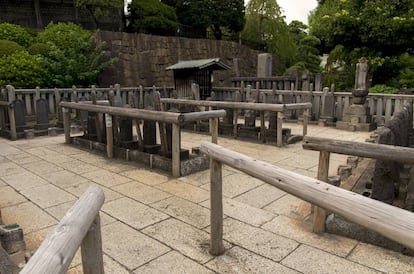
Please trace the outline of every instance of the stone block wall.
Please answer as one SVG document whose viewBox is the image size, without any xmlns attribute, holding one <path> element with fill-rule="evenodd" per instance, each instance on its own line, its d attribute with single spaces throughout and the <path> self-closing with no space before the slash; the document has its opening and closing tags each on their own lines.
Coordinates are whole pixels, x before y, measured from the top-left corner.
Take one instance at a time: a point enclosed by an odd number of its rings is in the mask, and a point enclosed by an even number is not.
<svg viewBox="0 0 414 274">
<path fill-rule="evenodd" d="M 98 40 L 105 42 L 105 49 L 109 52 L 111 56 L 117 58 L 117 62 L 105 71 L 101 76 L 99 82 L 100 86 L 108 86 L 114 83 L 118 83 L 122 86 L 136 86 L 141 85 L 148 86 L 155 85 L 160 86 L 164 85 L 169 86 L 174 86 L 173 71 L 166 71 L 165 68 L 178 62 L 192 59 L 219 58 L 233 69 L 230 70 L 214 72 L 214 86 L 231 86 L 230 77 L 241 76 L 255 76 L 257 73 L 257 56 L 260 52 L 234 42 L 202 39 L 195 39 L 175 37 L 158 36 L 143 34 L 102 31 L 97 34 Z"/>
</svg>

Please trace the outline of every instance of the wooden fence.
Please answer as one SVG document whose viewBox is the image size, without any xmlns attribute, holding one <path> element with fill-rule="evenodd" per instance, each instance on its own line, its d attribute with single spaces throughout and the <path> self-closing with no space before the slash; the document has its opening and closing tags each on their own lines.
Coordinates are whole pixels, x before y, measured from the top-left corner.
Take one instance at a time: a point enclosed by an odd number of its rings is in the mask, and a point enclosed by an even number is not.
<svg viewBox="0 0 414 274">
<path fill-rule="evenodd" d="M 374 231 L 409 248 L 414 249 L 414 213 L 386 204 L 328 184 L 320 180 L 297 174 L 286 170 L 210 143 L 202 143 L 200 148 L 202 152 L 210 157 L 210 169 L 211 183 L 210 187 L 211 219 L 211 246 L 210 252 L 215 255 L 219 255 L 224 252 L 223 241 L 223 219 L 222 186 L 223 182 L 222 173 L 222 165 L 225 164 L 263 181 L 299 198 L 344 217 L 350 221 L 354 222 Z M 346 153 L 352 151 L 361 151 L 360 156 L 378 155 L 378 150 L 383 155 L 395 155 L 399 152 L 404 153 L 408 151 L 384 145 L 379 148 L 373 144 L 353 144 L 353 149 L 340 151 Z M 410 152 L 408 157 L 410 163 L 414 163 L 414 152 Z M 331 146 L 325 146 L 326 151 L 332 151 Z M 305 143 L 309 143 L 311 139 L 307 137 Z M 394 159 L 399 157 L 393 156 L 386 159 Z M 322 175 L 327 171 L 319 171 Z"/>
<path fill-rule="evenodd" d="M 24 274 L 41 273 L 66 273 L 79 246 L 81 247 L 81 252 L 83 269 L 83 273 L 88 274 L 100 274 L 104 273 L 102 246 L 100 220 L 99 211 L 104 202 L 104 193 L 100 187 L 92 185 L 67 212 L 53 231 L 43 242 L 20 273 Z"/>
<path fill-rule="evenodd" d="M 180 152 L 181 148 L 181 131 L 180 127 L 185 124 L 206 119 L 210 120 L 210 130 L 212 137 L 212 142 L 217 143 L 218 129 L 218 118 L 226 115 L 225 110 L 218 110 L 201 112 L 183 113 L 185 114 L 177 113 L 128 108 L 117 107 L 98 105 L 87 103 L 61 102 L 60 105 L 62 107 L 65 137 L 65 143 L 72 143 L 70 132 L 70 109 L 82 110 L 92 112 L 101 113 L 105 115 L 106 133 L 106 138 L 107 142 L 106 147 L 108 159 L 113 157 L 113 139 L 112 116 L 128 117 L 130 118 L 144 120 L 149 120 L 157 122 L 172 124 L 172 139 L 171 143 L 172 151 L 172 175 L 178 178 L 181 174 Z"/>
</svg>

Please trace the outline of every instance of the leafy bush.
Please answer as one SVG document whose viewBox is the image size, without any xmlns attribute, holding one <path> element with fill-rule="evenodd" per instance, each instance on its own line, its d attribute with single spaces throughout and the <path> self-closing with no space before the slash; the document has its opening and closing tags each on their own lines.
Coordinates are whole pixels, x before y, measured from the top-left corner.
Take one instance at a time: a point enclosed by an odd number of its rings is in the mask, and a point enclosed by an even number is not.
<svg viewBox="0 0 414 274">
<path fill-rule="evenodd" d="M 20 26 L 7 23 L 1 23 L 0 26 L 0 40 L 4 40 L 13 41 L 24 47 L 27 47 L 32 42 L 33 38 L 31 34 L 24 28 Z"/>
<path fill-rule="evenodd" d="M 44 56 L 48 56 L 50 51 L 50 47 L 45 43 L 34 43 L 28 48 L 28 52 L 33 55 L 39 54 L 40 55 Z"/>
<path fill-rule="evenodd" d="M 398 90 L 396 88 L 384 85 L 376 85 L 373 87 L 369 88 L 369 92 L 372 93 L 377 93 L 392 94 L 397 92 Z"/>
<path fill-rule="evenodd" d="M 50 65 L 49 72 L 52 77 L 50 85 L 57 87 L 69 87 L 73 85 L 80 86 L 89 86 L 96 83 L 97 78 L 101 71 L 113 62 L 113 60 L 102 62 L 105 53 L 102 49 L 102 45 L 96 44 L 92 33 L 73 23 L 60 23 L 56 24 L 50 23 L 43 32 L 39 33 L 38 37 L 38 41 L 47 45 L 49 48 L 47 59 Z"/>
<path fill-rule="evenodd" d="M 41 86 L 47 84 L 48 75 L 47 68 L 47 64 L 45 60 L 42 56 L 38 55 L 31 55 L 26 51 L 19 51 L 10 55 L 0 58 L 0 86 L 5 86 L 9 84 L 14 86 L 17 88 L 32 88 L 36 86 Z"/>
<path fill-rule="evenodd" d="M 6 40 L 0 40 L 0 58 L 14 53 L 20 51 L 24 50 L 24 48 L 15 42 Z"/>
</svg>

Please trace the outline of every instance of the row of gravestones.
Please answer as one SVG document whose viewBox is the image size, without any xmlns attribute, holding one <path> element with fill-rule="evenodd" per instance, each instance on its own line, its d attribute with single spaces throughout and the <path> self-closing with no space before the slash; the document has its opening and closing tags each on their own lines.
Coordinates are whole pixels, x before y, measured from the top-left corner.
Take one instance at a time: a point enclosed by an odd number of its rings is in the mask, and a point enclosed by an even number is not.
<svg viewBox="0 0 414 274">
<path fill-rule="evenodd" d="M 171 156 L 171 149 L 172 129 L 171 125 L 163 123 L 159 123 L 159 129 L 161 144 L 157 144 L 157 130 L 155 121 L 134 119 L 126 117 L 113 117 L 112 123 L 113 131 L 114 145 L 128 149 L 137 149 L 151 154 L 158 153 L 164 156 Z M 85 137 L 91 140 L 102 142 L 106 142 L 106 130 L 104 118 L 96 113 L 85 111 L 79 111 L 76 116 L 80 118 L 80 122 L 85 131 Z M 139 108 L 139 95 L 135 92 L 128 92 L 128 104 L 123 104 L 120 91 L 110 91 L 108 94 L 109 105 L 114 107 Z M 144 109 L 158 111 L 162 110 L 160 98 L 160 93 L 155 90 L 144 93 Z M 96 96 L 93 92 L 91 95 L 92 100 L 92 104 L 97 104 Z M 172 106 L 168 111 L 177 112 L 179 111 Z M 133 130 L 134 126 L 136 129 L 137 137 L 134 139 Z M 141 126 L 142 124 L 142 134 L 141 131 Z M 76 103 L 76 95 L 75 100 Z"/>
<path fill-rule="evenodd" d="M 48 112 L 49 108 L 47 100 L 41 98 L 36 101 L 36 106 L 37 110 L 36 115 L 36 123 L 33 128 L 38 131 L 46 131 L 51 125 L 49 119 Z M 25 106 L 22 100 L 17 99 L 11 102 L 14 112 L 16 131 L 20 137 L 24 132 L 24 130 L 29 129 L 29 127 L 26 122 L 25 110 Z M 7 130 L 10 130 L 10 124 L 9 117 L 7 109 L 3 108 L 3 113 L 2 114 L 5 118 Z"/>
</svg>

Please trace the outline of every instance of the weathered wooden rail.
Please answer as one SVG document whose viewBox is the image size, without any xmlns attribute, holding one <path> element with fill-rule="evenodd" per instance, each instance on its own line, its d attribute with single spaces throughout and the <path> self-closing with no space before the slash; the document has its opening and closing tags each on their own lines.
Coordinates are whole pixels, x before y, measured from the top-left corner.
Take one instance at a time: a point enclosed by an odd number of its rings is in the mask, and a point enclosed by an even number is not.
<svg viewBox="0 0 414 274">
<path fill-rule="evenodd" d="M 255 110 L 260 112 L 260 118 L 261 136 L 264 136 L 265 124 L 264 115 L 265 111 L 276 112 L 277 114 L 276 144 L 280 147 L 282 146 L 282 125 L 285 111 L 290 110 L 297 110 L 303 112 L 303 136 L 307 135 L 307 130 L 309 110 L 312 106 L 310 103 L 292 104 L 274 104 L 258 103 L 240 102 L 218 101 L 190 100 L 180 99 L 162 98 L 161 101 L 164 104 L 172 104 L 196 106 L 202 106 L 212 108 L 218 108 L 233 109 L 233 133 L 234 137 L 238 137 L 238 116 L 239 110 Z"/>
<path fill-rule="evenodd" d="M 330 185 L 319 179 L 315 179 L 286 170 L 210 143 L 202 143 L 200 148 L 202 152 L 210 157 L 210 168 L 211 184 L 210 188 L 211 216 L 211 243 L 210 252 L 215 255 L 219 255 L 224 252 L 223 241 L 223 235 L 222 172 L 222 165 L 224 164 L 244 172 L 249 175 L 261 180 L 299 198 L 344 217 L 349 220 L 374 231 L 409 248 L 414 249 L 414 213 L 386 204 L 340 188 Z M 312 139 L 307 137 L 308 142 Z"/>
<path fill-rule="evenodd" d="M 305 137 L 303 141 L 303 148 L 305 149 L 319 151 L 318 178 L 320 180 L 326 182 L 328 181 L 328 176 L 330 153 L 335 153 L 383 160 L 392 161 L 408 164 L 414 164 L 414 149 L 405 147 L 377 144 L 335 140 L 331 139 L 315 137 Z M 313 228 L 314 231 L 320 233 L 325 231 L 325 225 L 326 213 L 324 209 L 322 208 L 315 207 L 314 211 Z"/>
<path fill-rule="evenodd" d="M 83 273 L 88 274 L 103 274 L 104 271 L 101 232 L 99 211 L 104 202 L 104 193 L 100 187 L 94 185 L 89 188 L 67 212 L 53 231 L 43 242 L 20 273 L 24 274 L 43 273 L 66 273 L 75 254 L 80 245 L 81 251 L 83 269 Z"/>
<path fill-rule="evenodd" d="M 69 109 L 83 110 L 91 112 L 101 113 L 105 115 L 107 140 L 106 148 L 108 158 L 113 158 L 113 141 L 112 116 L 128 117 L 134 119 L 149 120 L 157 122 L 172 124 L 172 175 L 175 177 L 179 177 L 181 168 L 180 161 L 181 137 L 181 131 L 180 127 L 185 124 L 205 119 L 209 119 L 211 128 L 212 142 L 217 143 L 218 129 L 218 118 L 226 115 L 225 110 L 216 110 L 203 112 L 183 113 L 185 114 L 178 113 L 127 108 L 80 103 L 66 102 L 61 102 L 60 105 L 62 107 L 65 137 L 65 143 L 72 143 L 70 132 L 70 114 Z"/>
</svg>

